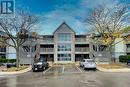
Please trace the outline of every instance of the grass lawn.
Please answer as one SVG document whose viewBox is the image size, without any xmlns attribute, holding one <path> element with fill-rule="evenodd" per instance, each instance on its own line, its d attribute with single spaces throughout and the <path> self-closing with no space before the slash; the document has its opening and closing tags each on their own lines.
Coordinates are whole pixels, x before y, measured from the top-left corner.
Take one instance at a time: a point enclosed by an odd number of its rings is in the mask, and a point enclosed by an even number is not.
<svg viewBox="0 0 130 87">
<path fill-rule="evenodd" d="M 15 67 L 8 68 L 5 70 L 2 71 L 4 72 L 13 72 L 23 70 L 27 68 L 27 66 L 20 66 L 19 68 Z"/>
<path fill-rule="evenodd" d="M 100 64 L 97 66 L 107 69 L 119 69 L 126 68 L 126 66 L 121 64 L 113 63 L 109 64 Z"/>
</svg>

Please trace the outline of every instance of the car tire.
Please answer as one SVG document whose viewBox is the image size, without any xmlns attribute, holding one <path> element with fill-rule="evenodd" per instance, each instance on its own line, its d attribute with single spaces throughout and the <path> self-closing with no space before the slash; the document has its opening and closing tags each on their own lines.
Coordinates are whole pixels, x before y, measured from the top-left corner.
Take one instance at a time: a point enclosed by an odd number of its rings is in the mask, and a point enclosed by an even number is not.
<svg viewBox="0 0 130 87">
<path fill-rule="evenodd" d="M 93 71 L 97 71 L 96 67 L 95 69 L 94 67 Z"/>
<path fill-rule="evenodd" d="M 85 69 L 84 64 L 83 66 L 82 66 L 85 71 Z"/>
<path fill-rule="evenodd" d="M 81 64 L 80 67 L 82 67 Z"/>
</svg>

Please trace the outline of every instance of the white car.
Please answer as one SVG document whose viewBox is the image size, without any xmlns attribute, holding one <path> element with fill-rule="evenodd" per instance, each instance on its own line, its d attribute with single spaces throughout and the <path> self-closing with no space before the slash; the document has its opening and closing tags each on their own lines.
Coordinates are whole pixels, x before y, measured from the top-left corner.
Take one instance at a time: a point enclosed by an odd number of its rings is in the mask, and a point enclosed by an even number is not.
<svg viewBox="0 0 130 87">
<path fill-rule="evenodd" d="M 83 69 L 92 69 L 96 70 L 96 64 L 93 59 L 83 59 L 80 63 L 80 67 L 83 67 Z"/>
</svg>

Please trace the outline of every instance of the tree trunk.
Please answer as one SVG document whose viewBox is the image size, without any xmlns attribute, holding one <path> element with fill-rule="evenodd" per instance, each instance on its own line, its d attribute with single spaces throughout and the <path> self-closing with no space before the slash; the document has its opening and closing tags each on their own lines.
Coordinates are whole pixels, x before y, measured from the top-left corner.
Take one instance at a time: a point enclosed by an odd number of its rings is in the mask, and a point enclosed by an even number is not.
<svg viewBox="0 0 130 87">
<path fill-rule="evenodd" d="M 112 63 L 112 46 L 109 46 L 108 50 L 109 52 L 109 63 Z"/>
<path fill-rule="evenodd" d="M 20 62 L 19 53 L 19 47 L 17 47 L 16 50 L 16 65 L 18 69 L 20 67 L 20 63 L 18 62 Z"/>
<path fill-rule="evenodd" d="M 110 59 L 109 63 L 113 62 L 112 61 L 112 51 L 110 49 L 109 53 L 110 51 Z"/>
</svg>

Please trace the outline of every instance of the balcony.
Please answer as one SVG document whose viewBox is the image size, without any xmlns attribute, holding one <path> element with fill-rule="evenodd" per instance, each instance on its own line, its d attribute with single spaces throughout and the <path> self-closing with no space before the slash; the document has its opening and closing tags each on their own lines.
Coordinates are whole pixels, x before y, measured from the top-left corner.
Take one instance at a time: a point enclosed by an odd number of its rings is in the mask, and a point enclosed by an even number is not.
<svg viewBox="0 0 130 87">
<path fill-rule="evenodd" d="M 75 44 L 89 44 L 89 41 L 85 38 L 75 38 Z"/>
<path fill-rule="evenodd" d="M 53 48 L 40 48 L 40 52 L 41 54 L 45 54 L 48 53 L 53 54 L 54 50 Z"/>
<path fill-rule="evenodd" d="M 89 52 L 89 48 L 85 48 L 77 47 L 75 48 L 75 52 L 82 53 L 86 53 L 87 52 L 88 53 Z"/>
<path fill-rule="evenodd" d="M 126 47 L 126 52 L 130 52 L 130 47 L 128 47 L 127 49 Z"/>
<path fill-rule="evenodd" d="M 52 39 L 45 40 L 41 39 L 39 41 L 40 44 L 54 44 L 54 40 Z"/>
<path fill-rule="evenodd" d="M 0 52 L 1 54 L 5 54 L 6 52 L 6 48 L 0 48 Z"/>
</svg>

